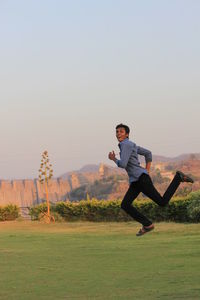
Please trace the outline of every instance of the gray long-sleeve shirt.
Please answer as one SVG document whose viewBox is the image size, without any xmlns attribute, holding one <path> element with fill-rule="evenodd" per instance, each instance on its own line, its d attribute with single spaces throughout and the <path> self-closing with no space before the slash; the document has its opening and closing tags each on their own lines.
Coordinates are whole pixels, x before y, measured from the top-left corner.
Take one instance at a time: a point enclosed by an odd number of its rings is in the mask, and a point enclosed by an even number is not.
<svg viewBox="0 0 200 300">
<path fill-rule="evenodd" d="M 144 168 L 140 166 L 140 163 L 138 158 L 138 154 L 144 156 L 145 158 L 146 163 L 152 161 L 152 155 L 151 151 L 136 145 L 135 143 L 126 138 L 126 139 L 119 143 L 118 145 L 120 149 L 120 160 L 116 159 L 116 163 L 118 167 L 126 169 L 127 172 L 129 177 L 129 183 L 134 182 L 138 180 L 140 176 L 144 173 L 148 174 L 148 171 Z"/>
</svg>

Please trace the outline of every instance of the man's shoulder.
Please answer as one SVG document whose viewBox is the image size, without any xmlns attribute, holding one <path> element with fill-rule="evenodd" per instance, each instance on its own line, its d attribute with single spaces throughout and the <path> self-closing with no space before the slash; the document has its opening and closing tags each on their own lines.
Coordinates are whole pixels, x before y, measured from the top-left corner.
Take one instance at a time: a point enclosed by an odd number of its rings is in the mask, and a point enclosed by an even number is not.
<svg viewBox="0 0 200 300">
<path fill-rule="evenodd" d="M 133 147 L 131 148 L 136 147 L 136 144 L 132 141 L 131 141 L 128 139 L 127 139 L 125 140 L 121 143 L 123 146 L 129 147 Z"/>
</svg>

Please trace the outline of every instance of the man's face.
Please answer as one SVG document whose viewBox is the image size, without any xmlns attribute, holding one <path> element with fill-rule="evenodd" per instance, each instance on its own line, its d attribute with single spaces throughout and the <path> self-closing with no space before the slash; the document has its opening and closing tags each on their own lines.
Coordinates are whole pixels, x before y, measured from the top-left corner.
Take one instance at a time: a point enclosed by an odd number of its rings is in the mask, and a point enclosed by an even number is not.
<svg viewBox="0 0 200 300">
<path fill-rule="evenodd" d="M 125 129 L 122 127 L 118 128 L 116 130 L 116 136 L 119 142 L 121 142 L 125 139 L 128 138 L 129 134 L 128 136 L 128 133 L 126 133 Z"/>
</svg>

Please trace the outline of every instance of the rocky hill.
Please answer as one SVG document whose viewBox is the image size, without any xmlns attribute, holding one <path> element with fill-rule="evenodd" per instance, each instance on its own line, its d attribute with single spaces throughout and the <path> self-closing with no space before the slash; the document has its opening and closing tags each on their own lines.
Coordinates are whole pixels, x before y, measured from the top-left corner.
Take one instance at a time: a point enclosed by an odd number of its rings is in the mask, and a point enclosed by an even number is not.
<svg viewBox="0 0 200 300">
<path fill-rule="evenodd" d="M 69 195 L 70 200 L 77 200 L 84 199 L 89 196 L 90 198 L 93 197 L 100 199 L 111 199 L 122 198 L 124 194 L 128 188 L 128 178 L 124 170 L 118 168 L 116 169 L 112 169 L 109 167 L 104 165 L 100 165 L 99 172 L 101 172 L 101 176 L 97 175 L 97 173 L 93 173 L 91 181 L 86 184 L 83 184 L 76 188 L 71 191 Z M 166 162 L 153 162 L 151 170 L 150 175 L 156 187 L 161 194 L 163 194 L 175 174 L 176 170 L 180 170 L 186 173 L 191 175 L 195 180 L 195 184 L 191 185 L 185 183 L 180 186 L 176 194 L 177 195 L 185 195 L 192 191 L 200 189 L 200 160 L 194 159 L 190 159 L 181 161 L 172 162 L 174 161 Z M 103 173 L 102 169 L 107 170 Z M 87 176 L 87 172 L 86 174 L 81 176 Z"/>
</svg>

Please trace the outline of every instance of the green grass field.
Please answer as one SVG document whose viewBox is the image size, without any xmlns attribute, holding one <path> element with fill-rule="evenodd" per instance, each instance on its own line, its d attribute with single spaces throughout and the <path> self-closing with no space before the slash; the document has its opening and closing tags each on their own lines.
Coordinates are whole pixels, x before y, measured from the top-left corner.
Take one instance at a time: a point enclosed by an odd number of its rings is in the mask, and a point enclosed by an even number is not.
<svg viewBox="0 0 200 300">
<path fill-rule="evenodd" d="M 200 299 L 200 224 L 186 224 L 164 223 L 156 224 L 155 231 L 137 238 L 135 234 L 139 228 L 138 224 L 130 222 L 126 223 L 94 223 L 84 222 L 48 224 L 41 224 L 37 222 L 16 222 L 0 222 L 0 299 L 16 300 L 31 299 L 112 299 L 190 299 Z"/>
</svg>

